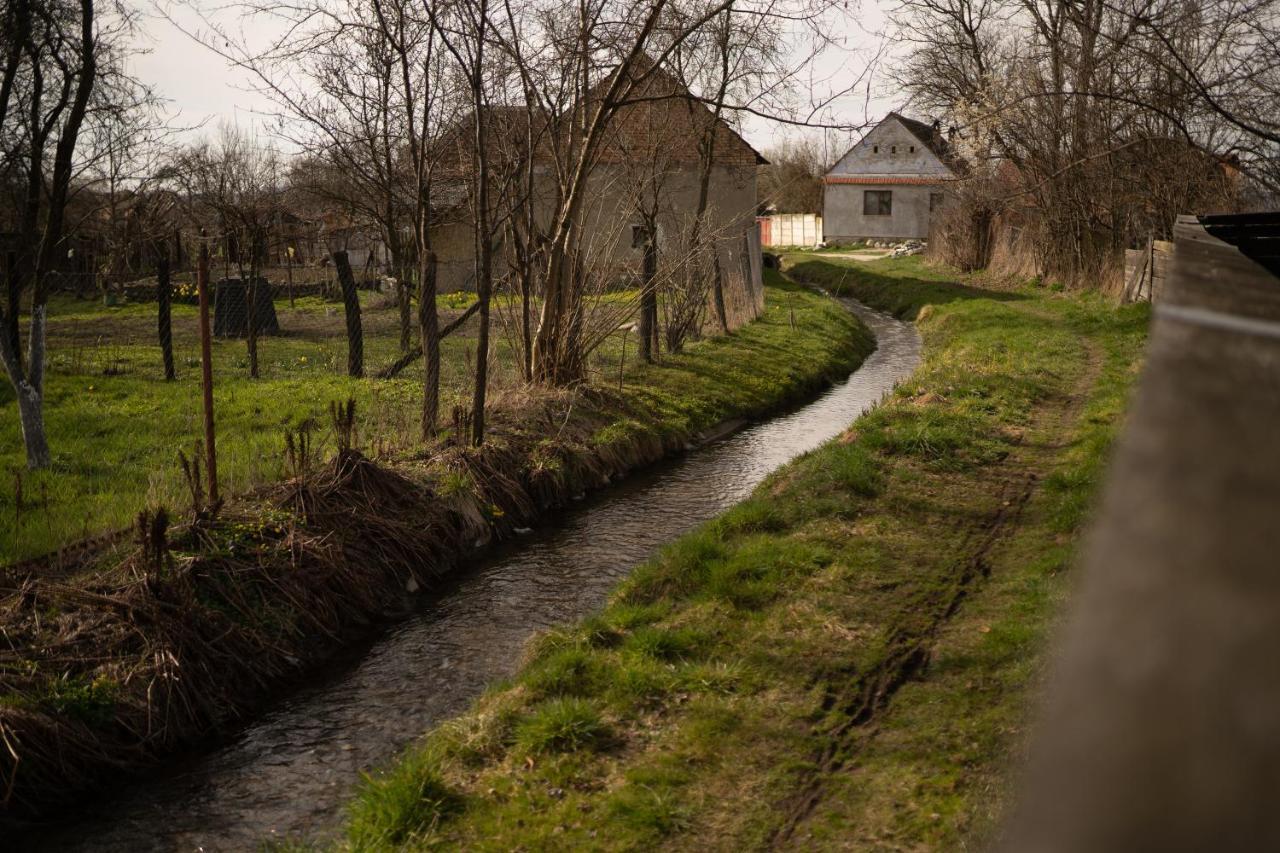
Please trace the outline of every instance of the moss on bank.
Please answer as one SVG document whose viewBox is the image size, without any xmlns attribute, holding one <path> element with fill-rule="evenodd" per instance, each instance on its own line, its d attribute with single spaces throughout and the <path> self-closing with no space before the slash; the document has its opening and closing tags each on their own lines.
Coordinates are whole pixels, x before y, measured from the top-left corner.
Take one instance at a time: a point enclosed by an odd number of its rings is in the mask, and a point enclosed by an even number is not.
<svg viewBox="0 0 1280 853">
<path fill-rule="evenodd" d="M 920 316 L 927 361 L 889 402 L 855 422 L 844 435 L 773 474 L 745 502 L 669 546 L 622 584 L 601 614 L 538 638 L 517 678 L 493 688 L 469 713 L 437 728 L 393 767 L 369 780 L 351 808 L 347 841 L 352 848 L 620 849 L 770 846 L 951 849 L 986 837 L 994 824 L 1054 612 L 1066 589 L 1070 560 L 1141 354 L 1147 319 L 1143 306 L 1116 310 L 1098 300 L 1051 297 L 1037 290 L 997 293 L 945 283 L 946 274 L 911 260 L 863 265 L 808 261 L 794 272 L 903 316 Z"/>
<path fill-rule="evenodd" d="M 145 766 L 175 748 L 235 720 L 375 621 L 403 609 L 407 597 L 483 544 L 503 537 L 582 493 L 683 448 L 723 420 L 764 415 L 847 375 L 874 346 L 868 332 L 843 309 L 826 298 L 771 277 L 765 317 L 731 335 L 697 342 L 681 354 L 628 372 L 623 386 L 585 386 L 571 391 L 511 394 L 494 402 L 488 441 L 479 449 L 448 442 L 380 454 L 360 446 L 358 422 L 352 446 L 321 462 L 323 435 L 317 431 L 312 451 L 291 459 L 292 478 L 231 499 L 218 512 L 168 527 L 151 513 L 139 521 L 146 541 L 87 553 L 72 575 L 7 577 L 0 598 L 0 622 L 10 651 L 0 665 L 0 728 L 12 749 L 0 751 L 7 815 L 28 814 L 95 784 L 111 772 Z M 571 706 L 523 729 L 528 743 L 551 745 L 587 741 L 597 733 L 575 723 Z"/>
</svg>

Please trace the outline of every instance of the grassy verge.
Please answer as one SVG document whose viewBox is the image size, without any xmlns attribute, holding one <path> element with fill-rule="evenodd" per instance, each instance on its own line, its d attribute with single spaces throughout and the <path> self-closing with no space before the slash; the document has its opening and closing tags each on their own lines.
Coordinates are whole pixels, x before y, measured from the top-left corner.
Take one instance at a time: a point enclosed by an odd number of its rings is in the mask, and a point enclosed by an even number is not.
<svg viewBox="0 0 1280 853">
<path fill-rule="evenodd" d="M 433 444 L 383 449 L 358 428 L 340 438 L 294 434 L 288 479 L 230 498 L 219 511 L 170 520 L 158 512 L 140 518 L 137 538 L 79 556 L 71 572 L 7 577 L 0 589 L 0 626 L 9 652 L 0 664 L 0 728 L 11 748 L 0 753 L 8 813 L 33 812 L 99 782 L 112 770 L 140 767 L 254 709 L 272 691 L 387 614 L 403 609 L 408 592 L 426 587 L 480 544 L 509 535 L 576 496 L 677 450 L 723 420 L 765 414 L 848 374 L 874 346 L 867 331 L 832 300 L 772 278 L 765 315 L 732 335 L 703 340 L 653 366 L 636 366 L 618 380 L 561 391 L 506 393 L 494 398 L 486 443 L 479 449 L 443 438 Z"/>
<path fill-rule="evenodd" d="M 842 437 L 773 474 L 749 500 L 668 547 L 623 584 L 599 615 L 539 638 L 515 680 L 495 687 L 467 714 L 434 730 L 397 765 L 369 780 L 351 808 L 347 837 L 352 848 L 618 849 L 770 846 L 955 849 L 990 833 L 1056 606 L 1065 593 L 1073 545 L 1089 507 L 1141 353 L 1147 318 L 1141 306 L 1116 311 L 1099 301 L 954 285 L 915 258 L 862 266 L 808 260 L 795 273 L 918 321 L 926 341 L 926 363 L 890 402 L 857 421 Z"/>
</svg>

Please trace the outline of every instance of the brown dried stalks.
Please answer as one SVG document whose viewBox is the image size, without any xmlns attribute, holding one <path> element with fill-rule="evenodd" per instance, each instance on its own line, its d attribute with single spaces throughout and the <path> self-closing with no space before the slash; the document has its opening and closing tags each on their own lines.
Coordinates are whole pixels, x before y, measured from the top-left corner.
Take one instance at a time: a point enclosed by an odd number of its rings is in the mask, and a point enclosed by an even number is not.
<svg viewBox="0 0 1280 853">
<path fill-rule="evenodd" d="M 56 576 L 12 575 L 0 583 L 0 697 L 0 810 L 10 819 L 43 811 L 112 775 L 152 765 L 166 753 L 227 726 L 370 624 L 403 611 L 408 592 L 422 588 L 479 545 L 507 536 L 586 490 L 683 446 L 687 437 L 648 435 L 604 445 L 591 440 L 596 431 L 617 417 L 621 401 L 607 392 L 583 390 L 520 398 L 518 419 L 503 405 L 483 447 L 435 445 L 389 469 L 350 446 L 357 430 L 352 405 L 333 406 L 337 452 L 328 462 L 316 464 L 309 423 L 288 434 L 284 448 L 292 479 L 238 498 L 174 526 L 163 508 L 138 514 L 133 545 L 116 552 L 87 551 L 79 558 L 80 572 Z M 181 457 L 197 509 L 203 505 L 197 453 Z M 445 482 L 468 485 L 442 491 Z"/>
</svg>

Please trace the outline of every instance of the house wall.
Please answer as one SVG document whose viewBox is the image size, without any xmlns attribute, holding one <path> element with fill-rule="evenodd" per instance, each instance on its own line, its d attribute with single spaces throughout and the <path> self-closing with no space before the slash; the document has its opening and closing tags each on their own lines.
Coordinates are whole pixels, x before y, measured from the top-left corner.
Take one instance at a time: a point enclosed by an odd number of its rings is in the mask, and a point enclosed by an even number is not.
<svg viewBox="0 0 1280 853">
<path fill-rule="evenodd" d="M 864 239 L 926 239 L 930 229 L 930 193 L 944 192 L 954 173 L 923 141 L 892 113 L 845 153 L 825 177 L 823 221 L 825 239 L 837 242 Z M 891 216 L 867 216 L 863 214 L 865 191 L 889 191 L 893 193 Z"/>
<path fill-rule="evenodd" d="M 869 175 L 936 176 L 941 180 L 952 176 L 951 170 L 913 133 L 896 120 L 890 118 L 881 122 L 845 153 L 828 174 L 833 177 L 844 175 Z"/>
<path fill-rule="evenodd" d="M 929 236 L 930 222 L 930 194 L 946 191 L 944 184 L 830 184 L 825 188 L 823 225 L 827 241 L 850 241 L 862 239 L 924 239 Z M 867 216 L 863 214 L 865 191 L 892 191 L 892 216 Z"/>
<path fill-rule="evenodd" d="M 747 164 L 713 167 L 709 188 L 707 226 L 717 239 L 731 324 L 737 325 L 761 311 L 763 294 L 760 265 L 744 247 L 744 240 L 759 249 L 759 239 L 755 232 L 756 166 Z M 630 286 L 640 275 L 643 256 L 642 248 L 632 246 L 632 225 L 642 221 L 635 211 L 637 172 L 614 163 L 598 166 L 589 178 L 581 239 L 593 271 L 612 280 L 618 286 Z M 680 243 L 689 230 L 698 199 L 699 183 L 696 166 L 684 163 L 662 175 L 659 220 L 659 263 L 670 263 L 683 254 Z M 438 253 L 437 286 L 440 292 L 474 289 L 474 254 L 471 224 L 457 221 L 433 229 L 433 249 Z M 549 184 L 538 214 L 545 224 L 552 216 Z M 504 272 L 500 265 L 494 273 Z"/>
</svg>

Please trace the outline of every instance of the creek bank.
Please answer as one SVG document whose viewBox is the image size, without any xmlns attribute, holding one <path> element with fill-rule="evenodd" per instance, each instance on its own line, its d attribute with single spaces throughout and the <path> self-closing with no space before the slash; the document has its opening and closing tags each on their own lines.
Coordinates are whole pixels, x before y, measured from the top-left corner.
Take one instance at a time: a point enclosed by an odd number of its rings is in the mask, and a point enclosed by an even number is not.
<svg viewBox="0 0 1280 853">
<path fill-rule="evenodd" d="M 148 515 L 140 526 L 139 545 L 61 580 L 20 579 L 0 598 L 0 620 L 12 645 L 0 671 L 0 735 L 10 748 L 0 756 L 8 820 L 35 813 L 119 773 L 153 764 L 172 751 L 234 724 L 273 696 L 282 682 L 295 679 L 378 622 L 403 610 L 412 591 L 430 587 L 435 578 L 488 543 L 508 537 L 581 494 L 678 451 L 728 419 L 767 415 L 849 373 L 875 345 L 865 330 L 836 303 L 772 279 L 765 318 L 731 336 L 704 341 L 658 366 L 639 371 L 622 392 L 597 386 L 498 402 L 489 441 L 480 449 L 440 445 L 416 454 L 373 460 L 347 445 L 323 465 L 299 452 L 294 479 L 230 501 L 216 513 L 173 527 Z M 799 308 L 793 329 L 780 290 Z"/>
<path fill-rule="evenodd" d="M 981 842 L 996 819 L 1054 613 L 1064 594 L 1074 543 L 1086 518 L 1145 338 L 1146 307 L 1113 308 L 1097 299 L 1055 297 L 1040 291 L 995 292 L 942 282 L 943 274 L 916 258 L 861 267 L 815 261 L 809 279 L 904 316 L 919 316 L 926 362 L 887 403 L 854 422 L 840 437 L 772 474 L 740 505 L 672 544 L 622 583 L 601 613 L 534 641 L 517 676 L 432 732 L 367 786 L 352 804 L 347 840 L 354 849 L 638 849 L 699 847 L 708 837 L 733 850 L 772 847 L 954 849 Z"/>
</svg>

